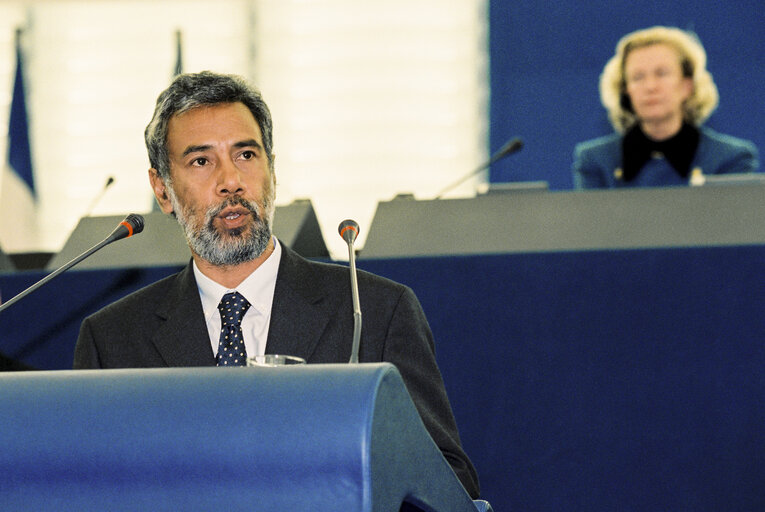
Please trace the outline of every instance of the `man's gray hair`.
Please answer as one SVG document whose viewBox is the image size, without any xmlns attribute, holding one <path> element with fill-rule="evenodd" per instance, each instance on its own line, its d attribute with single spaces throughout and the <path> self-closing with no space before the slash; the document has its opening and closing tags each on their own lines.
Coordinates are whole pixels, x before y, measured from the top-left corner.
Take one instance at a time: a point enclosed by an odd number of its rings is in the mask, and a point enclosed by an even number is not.
<svg viewBox="0 0 765 512">
<path fill-rule="evenodd" d="M 273 172 L 272 137 L 272 121 L 270 111 L 260 92 L 240 76 L 215 73 L 208 71 L 197 73 L 182 74 L 176 77 L 168 88 L 159 95 L 153 116 L 145 131 L 145 141 L 151 166 L 158 171 L 161 178 L 166 181 L 170 179 L 170 165 L 167 144 L 168 124 L 172 117 L 198 107 L 227 103 L 241 102 L 251 111 L 261 130 L 263 144 L 269 163 L 269 167 Z"/>
</svg>

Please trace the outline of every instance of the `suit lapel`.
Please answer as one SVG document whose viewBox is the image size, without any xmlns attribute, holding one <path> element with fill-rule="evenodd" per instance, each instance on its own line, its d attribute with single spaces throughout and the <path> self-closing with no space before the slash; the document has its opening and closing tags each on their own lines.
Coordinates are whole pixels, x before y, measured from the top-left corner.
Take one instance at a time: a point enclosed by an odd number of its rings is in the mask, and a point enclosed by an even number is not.
<svg viewBox="0 0 765 512">
<path fill-rule="evenodd" d="M 274 295 L 266 352 L 297 356 L 308 360 L 316 347 L 333 313 L 332 308 L 323 284 L 308 262 L 282 244 L 282 253 Z M 155 313 L 164 321 L 150 339 L 168 366 L 215 366 L 215 361 L 208 335 L 198 290 L 190 263 L 177 276 Z"/>
<path fill-rule="evenodd" d="M 163 301 L 157 309 L 156 314 L 165 321 L 152 337 L 152 341 L 168 366 L 214 366 L 215 362 L 209 338 L 199 295 L 191 263 L 178 274 L 178 275 Z"/>
<path fill-rule="evenodd" d="M 326 296 L 326 292 L 320 279 L 313 270 L 308 262 L 282 244 L 282 253 L 274 295 L 266 352 L 297 356 L 309 360 L 327 325 L 332 313 L 330 303 Z"/>
</svg>

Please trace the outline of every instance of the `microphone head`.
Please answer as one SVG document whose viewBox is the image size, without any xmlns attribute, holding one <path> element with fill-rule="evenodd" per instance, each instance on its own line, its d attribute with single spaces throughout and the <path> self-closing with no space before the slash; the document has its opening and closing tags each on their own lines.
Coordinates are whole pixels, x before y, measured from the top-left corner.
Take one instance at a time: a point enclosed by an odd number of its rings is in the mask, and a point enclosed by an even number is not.
<svg viewBox="0 0 765 512">
<path fill-rule="evenodd" d="M 109 176 L 105 185 L 105 189 L 112 185 L 114 183 L 115 179 L 113 176 Z"/>
<path fill-rule="evenodd" d="M 129 214 L 115 229 L 105 240 L 108 243 L 130 237 L 141 232 L 144 227 L 144 218 L 138 214 Z"/>
<path fill-rule="evenodd" d="M 358 235 L 359 233 L 359 226 L 354 220 L 350 219 L 346 219 L 339 224 L 338 231 L 341 237 L 348 243 L 353 243 Z"/>
<path fill-rule="evenodd" d="M 487 167 L 499 160 L 509 155 L 518 151 L 523 147 L 523 141 L 517 137 L 510 140 L 503 145 L 491 158 L 485 167 Z"/>
<path fill-rule="evenodd" d="M 523 148 L 523 141 L 519 138 L 515 138 L 510 140 L 504 144 L 496 154 L 500 158 L 515 152 Z"/>
<path fill-rule="evenodd" d="M 130 225 L 131 232 L 128 236 L 140 233 L 144 228 L 144 219 L 142 215 L 136 214 L 129 214 L 122 223 Z"/>
</svg>

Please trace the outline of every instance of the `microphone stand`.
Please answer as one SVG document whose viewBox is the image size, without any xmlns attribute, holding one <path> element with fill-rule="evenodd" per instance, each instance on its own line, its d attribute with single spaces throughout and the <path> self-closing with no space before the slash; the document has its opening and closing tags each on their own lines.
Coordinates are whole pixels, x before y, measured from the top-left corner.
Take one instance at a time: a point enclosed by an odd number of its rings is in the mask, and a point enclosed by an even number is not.
<svg viewBox="0 0 765 512">
<path fill-rule="evenodd" d="M 128 237 L 141 232 L 143 229 L 144 220 L 142 216 L 135 214 L 130 214 L 108 237 L 88 250 L 73 259 L 50 274 L 4 303 L 0 305 L 0 312 L 8 308 L 12 305 L 47 283 L 62 273 L 91 255 L 105 246 L 117 240 Z"/>
<path fill-rule="evenodd" d="M 488 168 L 497 161 L 519 150 L 523 147 L 523 141 L 519 138 L 513 138 L 507 142 L 486 162 L 482 164 L 468 174 L 443 189 L 435 198 L 440 200 L 445 193 L 455 188 L 462 183 L 480 172 Z"/>
<path fill-rule="evenodd" d="M 82 217 L 89 217 L 107 190 L 115 181 L 114 177 L 109 176 L 104 186 L 94 198 Z"/>
<path fill-rule="evenodd" d="M 353 247 L 353 243 L 358 233 L 359 229 L 358 224 L 354 221 L 349 219 L 342 222 L 339 227 L 339 232 L 342 238 L 346 241 L 348 246 L 353 307 L 354 326 L 352 348 L 351 355 L 349 363 L 359 363 L 359 351 L 362 322 L 362 315 L 360 307 L 357 278 L 357 272 L 355 262 L 355 253 Z"/>
</svg>

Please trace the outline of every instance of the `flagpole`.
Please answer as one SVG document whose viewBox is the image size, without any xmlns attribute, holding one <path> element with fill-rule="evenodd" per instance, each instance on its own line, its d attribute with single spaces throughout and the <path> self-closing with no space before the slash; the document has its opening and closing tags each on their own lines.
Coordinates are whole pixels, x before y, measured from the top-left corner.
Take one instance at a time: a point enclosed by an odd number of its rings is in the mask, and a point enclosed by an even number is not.
<svg viewBox="0 0 765 512">
<path fill-rule="evenodd" d="M 176 61 L 174 71 L 174 76 L 177 76 L 183 73 L 183 49 L 182 32 L 179 28 L 175 32 L 176 54 Z"/>
</svg>

